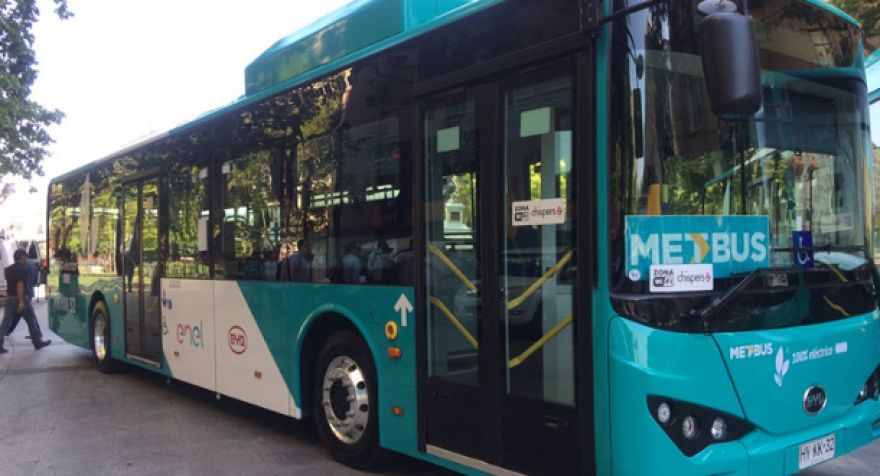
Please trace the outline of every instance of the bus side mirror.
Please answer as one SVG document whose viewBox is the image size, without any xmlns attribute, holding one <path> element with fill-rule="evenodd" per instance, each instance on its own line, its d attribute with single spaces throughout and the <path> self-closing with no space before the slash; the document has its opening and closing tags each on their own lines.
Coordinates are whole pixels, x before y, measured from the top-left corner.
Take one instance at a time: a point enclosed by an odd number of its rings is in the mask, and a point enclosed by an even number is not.
<svg viewBox="0 0 880 476">
<path fill-rule="evenodd" d="M 753 22 L 749 17 L 736 13 L 713 13 L 705 17 L 701 22 L 699 30 L 700 50 L 706 87 L 713 113 L 718 116 L 727 119 L 743 119 L 756 113 L 761 107 L 761 81 L 757 42 Z"/>
</svg>

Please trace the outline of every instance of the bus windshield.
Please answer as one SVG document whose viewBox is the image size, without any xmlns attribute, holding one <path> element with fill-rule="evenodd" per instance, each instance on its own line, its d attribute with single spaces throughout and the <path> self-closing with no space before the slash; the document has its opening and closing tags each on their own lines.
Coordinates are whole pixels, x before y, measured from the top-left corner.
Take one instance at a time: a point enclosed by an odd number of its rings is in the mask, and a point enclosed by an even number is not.
<svg viewBox="0 0 880 476">
<path fill-rule="evenodd" d="M 659 3 L 630 15 L 615 24 L 612 76 L 612 237 L 615 305 L 621 314 L 661 325 L 719 329 L 772 328 L 828 321 L 866 313 L 875 307 L 867 240 L 870 143 L 867 124 L 867 92 L 860 66 L 858 28 L 812 4 L 768 0 L 750 2 L 758 37 L 762 77 L 763 108 L 749 120 L 725 121 L 713 115 L 705 92 L 697 32 L 701 14 L 688 2 Z M 694 321 L 698 310 L 755 271 L 764 274 L 741 288 L 711 323 Z"/>
</svg>

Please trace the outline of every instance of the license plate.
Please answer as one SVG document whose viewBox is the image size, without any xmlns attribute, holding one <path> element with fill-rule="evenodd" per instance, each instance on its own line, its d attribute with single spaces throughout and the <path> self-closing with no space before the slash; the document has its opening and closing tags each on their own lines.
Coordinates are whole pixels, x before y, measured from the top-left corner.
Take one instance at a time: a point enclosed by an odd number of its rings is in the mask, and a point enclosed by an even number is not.
<svg viewBox="0 0 880 476">
<path fill-rule="evenodd" d="M 836 439 L 834 434 L 826 436 L 800 445 L 799 450 L 799 470 L 809 467 L 834 458 L 835 454 Z"/>
</svg>

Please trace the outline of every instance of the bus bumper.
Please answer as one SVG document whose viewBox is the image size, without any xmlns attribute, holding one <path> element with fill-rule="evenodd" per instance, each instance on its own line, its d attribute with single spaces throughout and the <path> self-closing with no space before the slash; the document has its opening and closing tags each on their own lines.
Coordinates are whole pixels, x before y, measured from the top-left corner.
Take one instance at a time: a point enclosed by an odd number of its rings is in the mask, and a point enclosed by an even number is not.
<svg viewBox="0 0 880 476">
<path fill-rule="evenodd" d="M 880 402 L 869 399 L 841 417 L 806 430 L 782 435 L 771 435 L 757 428 L 740 440 L 748 452 L 750 475 L 769 475 L 792 474 L 799 471 L 799 451 L 802 444 L 830 435 L 835 435 L 835 447 L 834 460 L 876 440 L 880 435 Z"/>
</svg>

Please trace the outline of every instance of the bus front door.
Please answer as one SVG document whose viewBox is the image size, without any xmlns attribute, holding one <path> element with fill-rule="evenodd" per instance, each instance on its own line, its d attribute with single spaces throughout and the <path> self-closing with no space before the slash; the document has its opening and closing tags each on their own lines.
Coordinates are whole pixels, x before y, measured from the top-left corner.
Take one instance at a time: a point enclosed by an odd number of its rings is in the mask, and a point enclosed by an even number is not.
<svg viewBox="0 0 880 476">
<path fill-rule="evenodd" d="M 153 364 L 160 364 L 162 359 L 161 338 L 161 311 L 159 249 L 159 183 L 157 177 L 124 184 L 123 189 L 123 218 L 124 222 L 123 245 L 123 274 L 126 338 L 126 353 L 128 357 L 147 361 Z"/>
<path fill-rule="evenodd" d="M 586 310 L 576 313 L 576 202 L 574 193 L 576 100 L 574 64 L 566 63 L 502 82 L 487 83 L 429 99 L 423 106 L 425 159 L 425 264 L 421 311 L 426 325 L 426 379 L 421 400 L 425 406 L 422 433 L 426 452 L 489 471 L 501 468 L 532 474 L 581 472 L 587 467 L 592 442 L 591 409 L 582 403 L 590 385 L 575 386 L 579 351 L 575 343 L 575 330 L 584 325 Z"/>
</svg>

